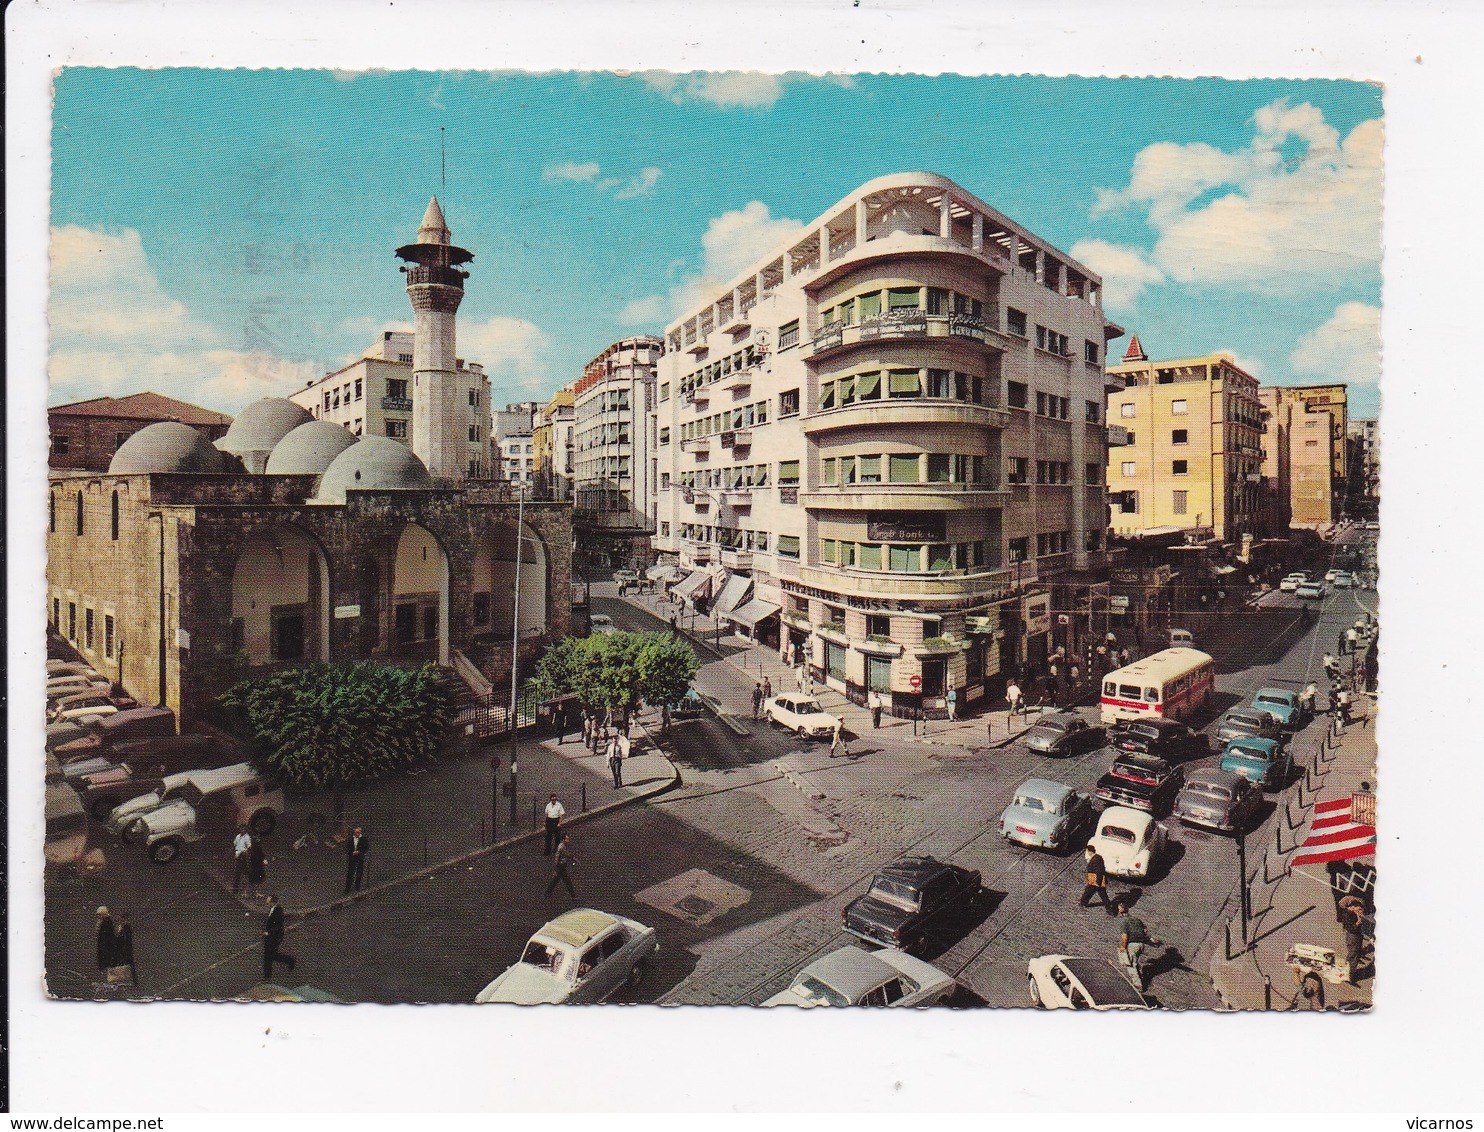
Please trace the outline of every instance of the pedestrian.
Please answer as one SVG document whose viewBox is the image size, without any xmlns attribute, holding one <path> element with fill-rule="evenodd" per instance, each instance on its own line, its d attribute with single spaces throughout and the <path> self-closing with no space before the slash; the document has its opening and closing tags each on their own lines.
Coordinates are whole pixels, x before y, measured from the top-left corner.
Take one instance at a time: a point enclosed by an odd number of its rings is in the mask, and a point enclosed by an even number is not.
<svg viewBox="0 0 1484 1132">
<path fill-rule="evenodd" d="M 794 672 L 796 687 L 801 694 L 804 689 L 804 667 L 802 663 L 796 667 Z"/>
<path fill-rule="evenodd" d="M 615 789 L 621 788 L 623 784 L 622 777 L 622 755 L 620 749 L 620 740 L 616 734 L 609 743 L 607 759 L 612 778 L 612 782 Z"/>
<path fill-rule="evenodd" d="M 362 827 L 356 825 L 346 843 L 347 857 L 345 893 L 361 889 L 363 884 L 367 851 L 369 851 L 369 840 L 365 835 Z"/>
<path fill-rule="evenodd" d="M 554 709 L 555 718 L 554 720 L 558 736 L 558 746 L 564 744 L 568 722 L 567 707 L 563 705 Z"/>
<path fill-rule="evenodd" d="M 563 834 L 557 846 L 552 874 L 544 893 L 547 897 L 551 895 L 559 882 L 564 883 L 570 895 L 575 899 L 575 891 L 569 873 L 573 860 L 570 850 L 570 835 Z"/>
<path fill-rule="evenodd" d="M 661 714 L 661 722 L 662 732 L 666 733 L 670 730 L 671 722 L 671 711 L 669 705 L 662 705 Z"/>
<path fill-rule="evenodd" d="M 1074 689 L 1080 686 L 1080 667 L 1074 662 L 1070 668 L 1069 675 L 1070 683 Z"/>
<path fill-rule="evenodd" d="M 252 842 L 252 838 L 246 825 L 240 825 L 233 843 L 234 865 L 232 891 L 235 895 L 240 889 L 242 881 L 249 873 L 249 856 Z"/>
<path fill-rule="evenodd" d="M 1311 971 L 1303 974 L 1300 984 L 1299 996 L 1307 1002 L 1309 1009 L 1323 1012 L 1326 1008 L 1323 982 L 1317 973 Z"/>
<path fill-rule="evenodd" d="M 274 963 L 285 963 L 291 972 L 297 966 L 294 956 L 280 950 L 285 930 L 285 914 L 277 895 L 271 895 L 267 897 L 269 909 L 264 923 L 263 936 L 263 955 L 262 959 L 263 979 L 266 983 L 272 979 Z"/>
<path fill-rule="evenodd" d="M 1317 684 L 1311 680 L 1299 695 L 1301 711 L 1305 714 L 1313 716 L 1318 690 Z"/>
<path fill-rule="evenodd" d="M 1364 903 L 1359 896 L 1349 895 L 1340 900 L 1339 905 L 1341 925 L 1345 938 L 1347 963 L 1349 970 L 1348 982 L 1352 985 L 1357 985 L 1357 973 L 1361 965 L 1364 941 L 1363 922 L 1365 918 Z"/>
<path fill-rule="evenodd" d="M 554 848 L 558 841 L 560 823 L 565 814 L 565 809 L 559 801 L 556 793 L 550 793 L 549 801 L 545 808 L 545 846 L 543 855 L 550 856 L 553 852 Z"/>
<path fill-rule="evenodd" d="M 1117 639 L 1114 633 L 1110 630 L 1105 634 L 1104 643 L 1110 650 L 1116 646 Z"/>
<path fill-rule="evenodd" d="M 132 927 L 127 914 L 121 914 L 114 934 L 113 967 L 128 967 L 131 985 L 138 987 L 138 979 L 134 956 Z"/>
<path fill-rule="evenodd" d="M 955 689 L 951 688 L 947 691 L 946 699 L 948 718 L 950 722 L 956 721 L 957 699 L 957 694 Z"/>
<path fill-rule="evenodd" d="M 1120 897 L 1117 902 L 1115 913 L 1122 918 L 1119 941 L 1120 958 L 1135 974 L 1141 991 L 1147 988 L 1141 964 L 1143 953 L 1147 947 L 1152 946 L 1158 942 L 1149 935 L 1146 925 L 1139 917 L 1129 912 L 1126 897 Z"/>
<path fill-rule="evenodd" d="M 1326 676 L 1332 679 L 1338 674 L 1338 663 L 1335 657 L 1328 652 L 1324 654 L 1322 662 Z"/>
<path fill-rule="evenodd" d="M 773 689 L 771 683 L 770 677 L 765 676 L 762 683 L 763 691 L 763 699 L 765 703 L 773 697 Z"/>
<path fill-rule="evenodd" d="M 586 747 L 590 745 L 592 725 L 592 718 L 590 712 L 584 710 L 582 721 L 582 735 L 583 745 Z"/>
<path fill-rule="evenodd" d="M 669 621 L 670 631 L 671 635 L 673 636 L 677 635 L 677 620 L 676 616 L 672 614 Z"/>
<path fill-rule="evenodd" d="M 1099 644 L 1096 650 L 1097 666 L 1100 671 L 1107 671 L 1107 664 L 1108 650 L 1106 644 Z"/>
<path fill-rule="evenodd" d="M 96 932 L 96 961 L 101 979 L 106 980 L 108 969 L 114 965 L 116 930 L 109 909 L 105 906 L 99 906 L 96 912 L 97 923 Z"/>
<path fill-rule="evenodd" d="M 1130 662 L 1131 658 L 1130 653 L 1127 647 L 1122 647 L 1119 652 L 1119 662 L 1120 666 L 1127 666 Z"/>
<path fill-rule="evenodd" d="M 833 758 L 846 754 L 846 752 L 841 740 L 841 727 L 837 725 L 833 730 L 832 735 L 832 739 L 828 757 Z"/>
<path fill-rule="evenodd" d="M 755 720 L 759 718 L 760 711 L 764 696 L 761 682 L 756 682 L 752 694 L 752 718 Z"/>
<path fill-rule="evenodd" d="M 1006 688 L 1006 698 L 1009 705 L 1008 715 L 1012 717 L 1020 711 L 1023 695 L 1022 691 L 1012 677 Z"/>
<path fill-rule="evenodd" d="M 868 705 L 871 715 L 873 729 L 880 729 L 883 706 L 882 698 L 879 692 L 873 690 L 868 697 Z"/>
<path fill-rule="evenodd" d="M 785 668 L 793 668 L 793 646 L 791 640 L 785 643 L 782 655 L 782 660 Z"/>
<path fill-rule="evenodd" d="M 1093 896 L 1097 896 L 1101 901 L 1105 910 L 1110 916 L 1114 912 L 1109 903 L 1105 862 L 1100 854 L 1089 847 L 1087 851 L 1086 866 L 1086 881 L 1084 891 L 1079 901 L 1080 906 L 1087 908 Z"/>
<path fill-rule="evenodd" d="M 252 833 L 249 851 L 249 880 L 253 887 L 253 895 L 258 896 L 262 895 L 261 886 L 266 882 L 266 872 L 267 858 L 262 838 Z"/>
</svg>

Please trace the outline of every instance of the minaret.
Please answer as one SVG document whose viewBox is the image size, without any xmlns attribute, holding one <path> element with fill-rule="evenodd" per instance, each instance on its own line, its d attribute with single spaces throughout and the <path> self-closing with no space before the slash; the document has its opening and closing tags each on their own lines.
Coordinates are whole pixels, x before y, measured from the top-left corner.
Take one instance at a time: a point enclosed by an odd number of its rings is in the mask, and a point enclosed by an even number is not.
<svg viewBox="0 0 1484 1132">
<path fill-rule="evenodd" d="M 407 263 L 401 269 L 407 276 L 406 289 L 415 314 L 413 367 L 411 448 L 435 478 L 461 480 L 467 475 L 467 374 L 459 374 L 456 361 L 456 312 L 462 299 L 466 272 L 459 266 L 474 259 L 472 252 L 454 245 L 438 200 L 432 197 L 421 223 L 416 242 L 397 249 L 395 254 Z"/>
</svg>

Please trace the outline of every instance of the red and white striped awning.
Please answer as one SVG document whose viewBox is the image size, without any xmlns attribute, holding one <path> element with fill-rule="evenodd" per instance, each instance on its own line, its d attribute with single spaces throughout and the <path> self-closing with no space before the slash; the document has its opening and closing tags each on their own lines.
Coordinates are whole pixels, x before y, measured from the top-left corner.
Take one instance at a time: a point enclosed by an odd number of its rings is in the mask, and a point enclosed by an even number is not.
<svg viewBox="0 0 1484 1132">
<path fill-rule="evenodd" d="M 1295 866 L 1357 859 L 1374 855 L 1377 837 L 1374 825 L 1360 824 L 1352 819 L 1352 800 L 1347 797 L 1317 803 L 1309 834 L 1297 849 L 1290 865 Z"/>
</svg>

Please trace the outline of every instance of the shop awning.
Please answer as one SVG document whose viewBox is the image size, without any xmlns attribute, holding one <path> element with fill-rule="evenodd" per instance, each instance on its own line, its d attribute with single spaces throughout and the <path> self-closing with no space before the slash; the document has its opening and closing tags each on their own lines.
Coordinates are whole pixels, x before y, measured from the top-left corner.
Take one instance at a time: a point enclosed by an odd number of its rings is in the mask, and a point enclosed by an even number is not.
<svg viewBox="0 0 1484 1132">
<path fill-rule="evenodd" d="M 760 623 L 780 612 L 780 605 L 760 600 L 752 600 L 744 606 L 726 615 L 728 619 L 741 624 L 749 628 L 754 628 Z"/>
<path fill-rule="evenodd" d="M 694 571 L 686 578 L 672 588 L 672 593 L 681 597 L 704 597 L 710 593 L 711 575 L 705 571 Z"/>
<path fill-rule="evenodd" d="M 1316 804 L 1310 833 L 1300 845 L 1290 863 L 1292 867 L 1308 864 L 1321 864 L 1334 861 L 1350 861 L 1374 855 L 1377 841 L 1375 826 L 1355 821 L 1352 812 L 1352 799 L 1347 797 Z"/>
<path fill-rule="evenodd" d="M 720 591 L 715 604 L 715 609 L 725 615 L 742 605 L 750 594 L 753 583 L 752 578 L 739 574 L 732 574 Z"/>
<path fill-rule="evenodd" d="M 683 570 L 672 564 L 661 564 L 649 568 L 646 572 L 646 576 L 650 581 L 668 582 L 683 576 Z"/>
</svg>

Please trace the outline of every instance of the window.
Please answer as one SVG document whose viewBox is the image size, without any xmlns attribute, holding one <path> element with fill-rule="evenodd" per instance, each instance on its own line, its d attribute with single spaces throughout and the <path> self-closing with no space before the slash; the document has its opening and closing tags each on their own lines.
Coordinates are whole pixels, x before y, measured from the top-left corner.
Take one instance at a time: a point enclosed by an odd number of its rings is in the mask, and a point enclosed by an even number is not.
<svg viewBox="0 0 1484 1132">
<path fill-rule="evenodd" d="M 111 505 L 111 539 L 116 542 L 119 538 L 120 518 L 120 510 L 119 495 L 116 490 L 112 492 Z"/>
<path fill-rule="evenodd" d="M 1100 352 L 1098 344 L 1090 340 L 1085 340 L 1084 349 L 1084 356 L 1087 363 L 1097 365 L 1100 360 Z"/>
<path fill-rule="evenodd" d="M 935 288 L 927 288 L 927 314 L 932 315 L 945 315 L 949 313 L 949 292 L 943 289 Z"/>
<path fill-rule="evenodd" d="M 1088 400 L 1085 404 L 1085 418 L 1086 422 L 1095 424 L 1100 422 L 1101 418 L 1101 405 L 1097 402 Z"/>
<path fill-rule="evenodd" d="M 1022 337 L 1026 337 L 1027 331 L 1027 318 L 1024 312 L 1011 308 L 1007 308 L 1006 313 L 1007 330 L 1011 334 Z"/>
<path fill-rule="evenodd" d="M 663 402 L 668 400 L 670 396 L 670 382 L 662 382 L 659 387 L 659 401 Z"/>
<path fill-rule="evenodd" d="M 1133 477 L 1136 473 L 1136 462 L 1132 461 L 1126 461 L 1121 463 L 1121 474 L 1126 477 Z"/>
<path fill-rule="evenodd" d="M 952 481 L 951 468 L 951 457 L 947 454 L 930 454 L 927 458 L 927 480 L 931 483 L 946 483 Z"/>
<path fill-rule="evenodd" d="M 659 429 L 658 440 L 659 445 L 666 445 L 670 443 L 670 428 L 667 427 Z"/>
<path fill-rule="evenodd" d="M 1010 408 L 1027 408 L 1029 387 L 1024 383 L 1009 380 L 1007 384 L 1007 401 Z"/>
<path fill-rule="evenodd" d="M 779 395 L 779 417 L 787 417 L 797 415 L 799 411 L 799 389 L 782 391 Z"/>
<path fill-rule="evenodd" d="M 867 615 L 867 636 L 891 637 L 891 620 L 889 616 L 883 615 Z"/>
<path fill-rule="evenodd" d="M 1178 490 L 1173 492 L 1173 513 L 1179 515 L 1185 515 L 1188 511 L 1188 491 Z"/>
<path fill-rule="evenodd" d="M 1133 446 L 1136 442 L 1136 433 L 1132 430 L 1127 431 L 1127 446 Z"/>
<path fill-rule="evenodd" d="M 408 422 L 404 420 L 387 420 L 385 423 L 387 437 L 395 439 L 406 439 L 407 435 L 407 426 Z"/>
<path fill-rule="evenodd" d="M 1188 474 L 1188 461 L 1184 460 L 1176 460 L 1172 462 L 1172 474 L 1179 475 L 1183 475 Z"/>
<path fill-rule="evenodd" d="M 1026 484 L 1028 480 L 1028 471 L 1029 459 L 1024 457 L 1009 457 L 1008 462 L 1008 482 L 1012 484 Z"/>
<path fill-rule="evenodd" d="M 477 392 L 471 388 L 468 392 L 468 404 L 472 407 L 477 405 Z M 360 382 L 358 378 L 357 383 L 357 399 L 360 400 Z"/>
<path fill-rule="evenodd" d="M 1111 501 L 1118 504 L 1122 513 L 1127 514 L 1134 514 L 1138 513 L 1137 491 L 1127 491 L 1120 493 L 1114 493 L 1111 497 Z"/>
<path fill-rule="evenodd" d="M 660 531 L 661 537 L 668 538 L 670 535 L 670 522 L 660 522 Z"/>
<path fill-rule="evenodd" d="M 1012 563 L 1025 561 L 1029 554 L 1029 541 L 1027 537 L 1009 539 L 1008 545 L 1009 561 Z"/>
<path fill-rule="evenodd" d="M 1037 349 L 1043 350 L 1047 349 L 1047 328 L 1037 323 L 1036 330 L 1036 345 Z"/>
<path fill-rule="evenodd" d="M 387 397 L 394 399 L 407 399 L 407 379 L 389 379 L 387 383 Z M 329 408 L 328 394 L 326 394 L 326 408 Z"/>
<path fill-rule="evenodd" d="M 779 535 L 777 539 L 777 553 L 781 558 L 798 559 L 800 542 L 799 536 Z"/>
<path fill-rule="evenodd" d="M 54 534 L 56 530 L 56 493 L 52 491 L 49 495 L 49 531 Z"/>
<path fill-rule="evenodd" d="M 799 483 L 800 475 L 800 461 L 796 460 L 780 461 L 778 471 L 778 483 L 782 486 L 795 486 Z"/>
<path fill-rule="evenodd" d="M 820 550 L 820 559 L 822 563 L 834 565 L 838 564 L 840 544 L 838 540 L 832 539 L 822 539 Z"/>
<path fill-rule="evenodd" d="M 114 636 L 115 628 L 113 615 L 104 614 L 104 656 L 111 659 L 114 654 Z"/>
<path fill-rule="evenodd" d="M 1048 403 L 1047 394 L 1037 390 L 1036 397 L 1036 411 L 1037 415 L 1045 416 L 1049 413 L 1047 407 Z"/>
<path fill-rule="evenodd" d="M 68 602 L 68 617 L 67 638 L 75 642 L 77 633 L 77 607 L 75 602 Z"/>
<path fill-rule="evenodd" d="M 929 552 L 929 569 L 933 572 L 941 572 L 954 569 L 954 560 L 953 547 L 946 545 L 933 545 L 928 548 Z"/>
<path fill-rule="evenodd" d="M 65 455 L 69 453 L 70 449 L 70 437 L 64 434 L 58 434 L 53 436 L 52 446 L 53 452 L 60 455 Z"/>
<path fill-rule="evenodd" d="M 1171 401 L 1171 413 L 1175 415 L 1183 415 L 1188 413 L 1188 401 L 1183 399 Z"/>
<path fill-rule="evenodd" d="M 893 572 L 916 572 L 920 570 L 921 562 L 921 549 L 917 546 L 905 546 L 891 545 L 889 549 L 889 569 Z"/>
<path fill-rule="evenodd" d="M 914 398 L 921 396 L 921 374 L 919 370 L 896 369 L 889 371 L 889 395 L 893 398 L 905 397 Z"/>
<path fill-rule="evenodd" d="M 793 320 L 779 328 L 778 347 L 780 351 L 790 348 L 798 344 L 799 338 L 799 320 Z"/>
<path fill-rule="evenodd" d="M 469 442 L 473 442 L 477 441 L 477 426 L 470 426 L 468 430 L 468 438 Z M 359 436 L 360 430 L 360 423 L 359 419 L 356 423 L 356 427 L 355 431 Z"/>
<path fill-rule="evenodd" d="M 80 490 L 76 496 L 76 516 L 75 529 L 76 535 L 81 536 L 84 532 L 84 499 L 83 494 Z"/>
<path fill-rule="evenodd" d="M 1120 417 L 1127 419 L 1135 418 L 1135 405 L 1131 403 L 1119 404 Z"/>
<path fill-rule="evenodd" d="M 888 290 L 887 309 L 916 308 L 920 306 L 921 288 L 911 287 L 913 288 L 892 288 Z"/>
<path fill-rule="evenodd" d="M 88 651 L 92 651 L 94 644 L 94 632 L 95 614 L 93 608 L 86 608 L 84 618 L 84 646 Z"/>
<path fill-rule="evenodd" d="M 398 361 L 403 364 L 411 364 L 413 361 L 413 354 L 403 354 L 399 353 L 398 357 Z"/>
<path fill-rule="evenodd" d="M 912 454 L 893 454 L 888 457 L 889 465 L 889 483 L 915 483 L 919 481 L 919 456 Z"/>
<path fill-rule="evenodd" d="M 859 313 L 862 321 L 879 316 L 881 311 L 881 298 L 879 291 L 859 296 Z"/>
<path fill-rule="evenodd" d="M 327 389 L 323 394 L 323 408 L 326 413 L 331 410 L 331 393 Z"/>
<path fill-rule="evenodd" d="M 825 458 L 821 464 L 821 485 L 826 486 L 834 486 L 838 484 L 838 458 Z"/>
<path fill-rule="evenodd" d="M 882 550 L 880 545 L 874 544 L 844 544 L 855 551 L 855 563 L 860 569 L 879 572 L 882 568 Z"/>
<path fill-rule="evenodd" d="M 1086 470 L 1085 483 L 1088 485 L 1099 485 L 1101 478 L 1101 465 L 1093 462 L 1086 463 Z"/>
<path fill-rule="evenodd" d="M 861 456 L 857 458 L 859 482 L 873 484 L 882 482 L 881 463 L 882 456 L 877 455 L 871 456 Z"/>
<path fill-rule="evenodd" d="M 1180 445 L 1184 445 L 1188 443 L 1188 430 L 1183 429 L 1172 430 L 1172 444 Z"/>
<path fill-rule="evenodd" d="M 363 399 L 363 378 L 356 378 L 354 381 L 354 400 L 359 401 Z M 474 397 L 472 390 L 470 395 L 471 399 L 470 404 L 474 403 L 473 397 Z"/>
</svg>

